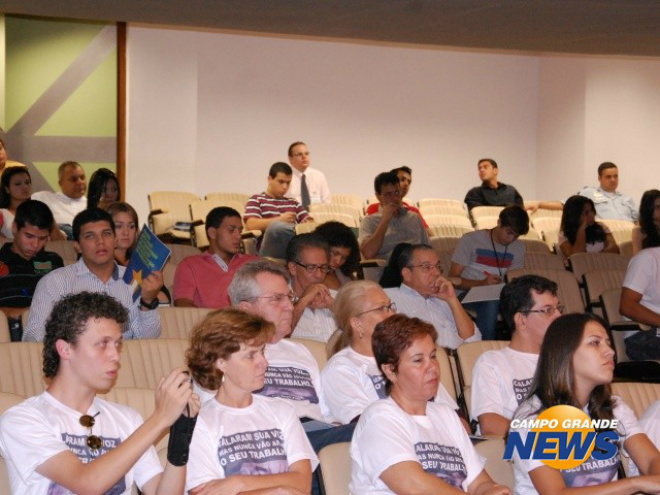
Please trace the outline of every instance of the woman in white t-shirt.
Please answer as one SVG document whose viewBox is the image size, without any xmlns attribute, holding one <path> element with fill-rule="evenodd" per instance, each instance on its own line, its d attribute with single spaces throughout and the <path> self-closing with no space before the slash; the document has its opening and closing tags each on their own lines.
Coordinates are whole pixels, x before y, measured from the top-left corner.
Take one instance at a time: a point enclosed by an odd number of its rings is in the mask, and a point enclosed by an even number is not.
<svg viewBox="0 0 660 495">
<path fill-rule="evenodd" d="M 254 395 L 254 391 L 263 388 L 267 362 L 264 356 L 264 347 L 274 331 L 273 324 L 257 316 L 252 316 L 235 309 L 230 308 L 210 313 L 193 331 L 187 357 L 188 368 L 196 382 L 206 390 L 218 390 L 214 399 L 205 402 L 200 412 L 191 445 L 186 484 L 186 490 L 194 495 L 251 493 L 301 495 L 310 491 L 312 470 L 316 468 L 318 461 L 292 406 L 279 399 Z"/>
<path fill-rule="evenodd" d="M 351 445 L 352 472 L 350 491 L 353 495 L 376 495 L 422 493 L 449 494 L 465 492 L 482 495 L 510 495 L 510 488 L 494 483 L 484 469 L 485 461 L 476 452 L 458 417 L 450 407 L 431 400 L 436 392 L 440 378 L 440 370 L 436 355 L 436 331 L 433 326 L 417 318 L 411 318 L 404 315 L 393 315 L 376 326 L 373 336 L 374 354 L 379 368 L 385 377 L 388 398 L 375 402 L 364 411 L 356 427 Z"/>
<path fill-rule="evenodd" d="M 546 332 L 540 353 L 537 370 L 529 397 L 517 410 L 514 419 L 534 419 L 544 410 L 557 405 L 569 405 L 581 409 L 593 419 L 607 420 L 618 419 L 617 431 L 621 445 L 646 476 L 616 480 L 620 459 L 619 452 L 609 460 L 598 460 L 590 458 L 575 468 L 561 471 L 550 467 L 538 460 L 524 460 L 514 451 L 515 494 L 520 495 L 594 495 L 598 494 L 617 495 L 627 495 L 639 492 L 660 494 L 660 454 L 640 428 L 633 412 L 620 398 L 611 395 L 610 384 L 612 380 L 615 362 L 609 334 L 602 319 L 589 313 L 565 315 L 554 321 Z M 523 428 L 511 428 L 525 435 L 530 430 Z"/>
</svg>

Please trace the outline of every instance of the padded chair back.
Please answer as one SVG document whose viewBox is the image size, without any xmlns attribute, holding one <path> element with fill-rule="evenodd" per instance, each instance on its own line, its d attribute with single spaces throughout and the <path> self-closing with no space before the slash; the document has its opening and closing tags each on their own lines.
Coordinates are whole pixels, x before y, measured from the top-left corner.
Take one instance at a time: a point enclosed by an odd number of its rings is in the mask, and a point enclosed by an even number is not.
<svg viewBox="0 0 660 495">
<path fill-rule="evenodd" d="M 104 394 L 98 394 L 99 397 L 105 400 L 123 405 L 128 406 L 138 411 L 144 420 L 151 416 L 155 409 L 155 390 L 151 389 L 135 388 L 125 388 L 115 387 Z M 168 434 L 166 430 L 154 444 L 157 449 L 167 446 L 167 440 Z"/>
<path fill-rule="evenodd" d="M 0 392 L 0 415 L 4 414 L 8 409 L 14 406 L 19 404 L 25 400 L 25 397 L 21 396 L 17 394 L 6 392 Z"/>
<path fill-rule="evenodd" d="M 224 206 L 232 208 L 237 211 L 242 219 L 244 213 L 245 203 L 236 200 L 228 199 L 222 199 L 215 197 L 212 199 L 208 199 L 191 202 L 189 206 L 190 210 L 190 218 L 195 224 L 193 228 L 194 236 L 194 244 L 199 249 L 205 248 L 210 244 L 207 236 L 205 223 L 208 213 L 215 208 Z"/>
<path fill-rule="evenodd" d="M 294 228 L 296 236 L 297 235 L 298 235 L 306 233 L 312 233 L 316 228 L 319 224 L 315 221 L 311 221 L 309 222 L 302 223 L 300 224 L 296 224 Z"/>
<path fill-rule="evenodd" d="M 193 246 L 184 244 L 174 244 L 168 243 L 167 246 L 171 251 L 169 262 L 178 264 L 187 257 L 201 254 L 201 250 Z"/>
<path fill-rule="evenodd" d="M 302 344 L 309 350 L 317 362 L 320 370 L 324 367 L 327 361 L 326 343 L 309 339 L 303 338 L 292 338 L 291 340 Z"/>
<path fill-rule="evenodd" d="M 441 252 L 447 252 L 453 254 L 460 239 L 459 237 L 430 237 L 431 245 L 435 251 L 439 256 Z"/>
<path fill-rule="evenodd" d="M 189 346 L 189 339 L 139 339 L 124 341 L 121 359 L 121 366 L 115 387 L 144 388 L 155 390 L 161 377 L 168 376 L 173 368 L 186 368 L 185 352 Z"/>
<path fill-rule="evenodd" d="M 169 259 L 164 266 L 162 271 L 163 277 L 164 285 L 169 291 L 173 298 L 173 288 L 174 278 L 178 264 L 173 262 Z"/>
<path fill-rule="evenodd" d="M 320 470 L 325 491 L 325 495 L 350 495 L 349 489 L 349 485 L 351 478 L 351 467 L 350 442 L 342 442 L 329 445 L 323 448 L 318 455 L 320 463 Z"/>
<path fill-rule="evenodd" d="M 561 219 L 564 210 L 548 210 L 550 209 L 539 208 L 533 213 L 529 215 L 530 219 L 551 218 L 556 218 Z M 535 201 L 530 201 L 531 204 Z M 527 200 L 525 203 L 528 204 Z"/>
<path fill-rule="evenodd" d="M 500 213 L 504 208 L 499 206 L 478 206 L 471 209 L 470 214 L 476 223 L 477 218 L 484 217 L 498 217 Z"/>
<path fill-rule="evenodd" d="M 334 194 L 334 192 L 331 196 L 331 204 L 343 204 L 352 206 L 362 211 L 364 210 L 364 201 L 362 197 L 358 195 L 348 194 Z"/>
<path fill-rule="evenodd" d="M 192 307 L 159 307 L 157 310 L 161 318 L 161 328 L 162 326 L 161 338 L 168 339 L 189 339 L 192 328 L 206 316 L 213 309 Z"/>
<path fill-rule="evenodd" d="M 478 230 L 487 229 L 491 229 L 497 226 L 499 218 L 498 216 L 490 216 L 482 215 L 474 218 L 475 229 Z"/>
<path fill-rule="evenodd" d="M 562 260 L 557 256 L 553 254 L 550 254 L 544 243 L 541 243 L 546 252 L 542 254 L 535 252 L 526 252 L 524 259 L 524 267 L 530 269 L 542 268 L 543 269 L 564 270 L 564 266 Z"/>
<path fill-rule="evenodd" d="M 178 221 L 191 222 L 189 207 L 190 203 L 201 200 L 198 196 L 192 193 L 176 191 L 157 191 L 149 194 L 148 197 L 150 209 L 150 219 L 155 234 L 158 235 L 165 233 L 169 229 Z M 152 213 L 158 210 L 162 210 L 162 213 Z"/>
<path fill-rule="evenodd" d="M 621 255 L 626 257 L 630 259 L 633 255 L 632 241 L 625 241 L 623 242 L 616 242 L 619 246 L 619 250 Z"/>
<path fill-rule="evenodd" d="M 213 192 L 215 193 L 210 193 L 205 196 L 205 199 L 212 201 L 233 201 L 241 204 L 243 210 L 250 197 L 249 194 L 242 193 L 218 192 Z"/>
<path fill-rule="evenodd" d="M 460 238 L 466 233 L 474 230 L 472 226 L 451 225 L 443 224 L 429 224 L 429 229 L 433 232 L 434 236 L 443 237 L 455 237 Z"/>
<path fill-rule="evenodd" d="M 341 214 L 345 214 L 351 216 L 359 223 L 363 215 L 362 209 L 351 205 L 331 203 L 329 204 L 319 203 L 309 204 L 309 211 L 312 216 L 316 218 L 316 213 Z"/>
<path fill-rule="evenodd" d="M 464 215 L 450 215 L 437 213 L 432 209 L 432 213 L 427 211 L 422 212 L 422 215 L 429 226 L 435 226 L 448 225 L 462 227 L 466 229 L 473 230 L 472 224 L 469 218 L 463 214 Z"/>
<path fill-rule="evenodd" d="M 615 269 L 613 270 L 605 270 L 591 271 L 583 275 L 584 284 L 587 303 L 590 308 L 601 306 L 600 301 L 600 295 L 607 290 L 612 289 L 621 289 L 626 271 L 621 269 Z"/>
<path fill-rule="evenodd" d="M 485 470 L 496 483 L 513 488 L 515 487 L 515 481 L 512 462 L 504 460 L 503 456 L 505 449 L 505 441 L 501 438 L 489 438 L 482 441 L 478 441 L 475 445 L 476 451 L 482 456 L 486 458 Z"/>
<path fill-rule="evenodd" d="M 42 342 L 14 342 L 0 344 L 0 392 L 7 392 L 19 395 L 27 398 L 39 394 L 44 391 L 47 385 L 43 373 Z"/>
<path fill-rule="evenodd" d="M 464 203 L 458 200 L 438 198 L 426 198 L 419 200 L 419 208 L 424 216 L 426 211 L 430 214 L 455 215 L 467 217 L 467 212 Z"/>
<path fill-rule="evenodd" d="M 78 257 L 78 253 L 75 249 L 73 241 L 63 240 L 59 240 L 55 241 L 50 241 L 46 244 L 45 249 L 46 251 L 53 252 L 61 256 L 63 260 L 65 266 L 70 265 L 76 263 Z"/>
<path fill-rule="evenodd" d="M 638 419 L 642 416 L 649 406 L 660 399 L 660 383 L 623 382 L 613 382 L 612 387 L 613 395 L 620 396 L 628 406 L 632 408 Z"/>
<path fill-rule="evenodd" d="M 624 220 L 606 219 L 598 219 L 598 222 L 606 226 L 610 231 L 619 230 L 628 230 L 632 231 L 635 226 L 634 222 Z"/>
<path fill-rule="evenodd" d="M 533 253 L 538 254 L 551 254 L 550 250 L 545 242 L 541 240 L 541 236 L 537 239 L 532 239 L 524 237 L 519 239 L 523 244 L 525 248 L 526 255 Z"/>
<path fill-rule="evenodd" d="M 491 350 L 498 350 L 507 346 L 510 341 L 476 341 L 463 344 L 456 349 L 457 363 L 457 367 L 459 376 L 458 379 L 463 397 L 471 417 L 471 389 L 473 368 L 478 358 L 484 353 Z"/>
<path fill-rule="evenodd" d="M 520 276 L 532 274 L 545 277 L 557 283 L 558 287 L 558 297 L 562 305 L 566 308 L 566 312 L 570 313 L 577 312 L 581 313 L 585 310 L 580 289 L 576 279 L 571 273 L 564 270 L 559 270 L 536 268 L 533 269 L 523 268 L 521 269 L 509 270 L 506 277 L 509 282 Z"/>
<path fill-rule="evenodd" d="M 616 269 L 626 271 L 629 260 L 625 257 L 619 254 L 609 253 L 577 253 L 570 256 L 569 260 L 571 268 L 578 282 L 582 283 L 584 274 L 592 271 L 609 270 Z"/>
<path fill-rule="evenodd" d="M 337 213 L 325 211 L 317 211 L 310 214 L 318 225 L 330 221 L 336 221 L 342 223 L 347 226 L 351 228 L 359 228 L 360 222 L 352 215 L 344 213 Z"/>
</svg>

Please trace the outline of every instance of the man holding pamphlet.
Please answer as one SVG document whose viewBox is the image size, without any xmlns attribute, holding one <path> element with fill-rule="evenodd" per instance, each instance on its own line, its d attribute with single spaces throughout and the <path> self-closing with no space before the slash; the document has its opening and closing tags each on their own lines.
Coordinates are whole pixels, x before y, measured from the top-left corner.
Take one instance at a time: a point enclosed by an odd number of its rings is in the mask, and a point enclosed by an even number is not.
<svg viewBox="0 0 660 495">
<path fill-rule="evenodd" d="M 114 297 L 128 310 L 129 317 L 122 336 L 127 339 L 159 337 L 161 332 L 160 318 L 155 309 L 158 305 L 157 296 L 163 285 L 163 278 L 160 271 L 153 271 L 141 280 L 141 295 L 133 299 L 133 288 L 122 279 L 126 268 L 117 265 L 114 258 L 114 250 L 116 237 L 112 217 L 104 210 L 95 208 L 82 211 L 73 220 L 73 237 L 82 256 L 77 263 L 52 271 L 41 279 L 36 288 L 32 303 L 27 327 L 23 336 L 23 341 L 43 341 L 46 320 L 56 302 L 65 295 L 86 291 L 106 293 Z"/>
</svg>

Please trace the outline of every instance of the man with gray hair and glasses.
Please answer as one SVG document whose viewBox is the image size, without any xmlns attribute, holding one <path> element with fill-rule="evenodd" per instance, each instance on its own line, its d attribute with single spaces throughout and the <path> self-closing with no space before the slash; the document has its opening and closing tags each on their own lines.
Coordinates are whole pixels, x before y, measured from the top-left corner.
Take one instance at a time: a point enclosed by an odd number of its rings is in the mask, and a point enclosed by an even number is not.
<svg viewBox="0 0 660 495">
<path fill-rule="evenodd" d="M 463 307 L 457 297 L 452 283 L 442 276 L 442 269 L 438 256 L 433 248 L 420 244 L 406 246 L 399 256 L 398 265 L 402 278 L 402 284 L 398 287 L 384 289 L 392 301 L 396 303 L 398 312 L 411 317 L 417 317 L 432 324 L 438 333 L 437 344 L 443 347 L 454 349 L 466 342 L 481 340 L 481 333 Z"/>
<path fill-rule="evenodd" d="M 284 269 L 266 260 L 261 260 L 244 264 L 236 273 L 228 289 L 232 306 L 253 315 L 259 316 L 273 323 L 275 327 L 275 332 L 265 347 L 265 356 L 268 362 L 264 388 L 256 393 L 266 396 L 281 398 L 293 406 L 305 429 L 311 444 L 317 453 L 326 445 L 351 440 L 354 424 L 316 429 L 319 425 L 310 419 L 333 424 L 334 419 L 324 401 L 321 389 L 320 370 L 317 362 L 309 350 L 301 343 L 287 337 L 291 334 L 294 309 L 293 302 L 295 297 L 289 286 L 289 277 Z M 313 485 L 317 489 L 316 476 Z"/>
<path fill-rule="evenodd" d="M 295 295 L 292 326 L 294 337 L 303 338 L 327 342 L 337 328 L 332 309 L 336 292 L 327 288 L 323 283 L 324 279 L 331 268 L 329 264 L 330 250 L 328 243 L 321 237 L 315 234 L 303 234 L 294 237 L 289 243 L 286 250 L 287 269 L 292 278 L 291 287 Z"/>
</svg>

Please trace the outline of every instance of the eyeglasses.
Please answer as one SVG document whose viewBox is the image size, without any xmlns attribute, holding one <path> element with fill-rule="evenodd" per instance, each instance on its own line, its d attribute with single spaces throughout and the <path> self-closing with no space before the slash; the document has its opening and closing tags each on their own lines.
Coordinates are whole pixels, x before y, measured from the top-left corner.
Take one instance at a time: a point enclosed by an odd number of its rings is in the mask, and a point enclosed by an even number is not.
<svg viewBox="0 0 660 495">
<path fill-rule="evenodd" d="M 286 299 L 293 303 L 297 302 L 298 297 L 292 292 L 286 294 L 282 293 L 268 296 L 257 296 L 251 299 L 253 300 L 258 299 L 263 299 L 267 300 L 276 304 L 280 303 Z"/>
<path fill-rule="evenodd" d="M 397 308 L 396 307 L 396 303 L 392 301 L 389 305 L 385 305 L 361 312 L 356 316 L 360 316 L 371 312 L 377 312 L 384 313 L 389 312 L 396 313 Z"/>
<path fill-rule="evenodd" d="M 96 435 L 93 435 L 92 430 L 95 423 L 95 419 L 100 413 L 100 411 L 93 416 L 86 414 L 80 417 L 79 422 L 83 427 L 90 429 L 90 433 L 86 441 L 87 447 L 93 450 L 97 450 L 101 448 L 102 444 L 102 441 L 100 437 Z"/>
<path fill-rule="evenodd" d="M 540 309 L 523 311 L 521 312 L 526 314 L 533 313 L 539 313 L 544 315 L 549 316 L 553 315 L 556 311 L 563 315 L 565 308 L 563 305 L 560 304 L 556 306 L 548 306 Z"/>
<path fill-rule="evenodd" d="M 330 265 L 328 264 L 320 264 L 322 265 L 314 264 L 304 264 L 297 262 L 299 261 L 294 261 L 294 263 L 304 268 L 305 268 L 306 272 L 311 274 L 317 272 L 319 269 L 323 272 L 328 273 L 331 269 Z"/>
<path fill-rule="evenodd" d="M 435 269 L 440 273 L 443 273 L 443 269 L 441 263 L 439 262 L 435 264 L 428 263 L 416 264 L 407 265 L 408 268 L 420 268 L 423 272 L 428 273 Z"/>
</svg>

